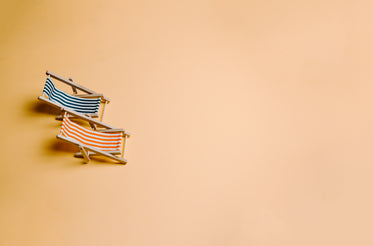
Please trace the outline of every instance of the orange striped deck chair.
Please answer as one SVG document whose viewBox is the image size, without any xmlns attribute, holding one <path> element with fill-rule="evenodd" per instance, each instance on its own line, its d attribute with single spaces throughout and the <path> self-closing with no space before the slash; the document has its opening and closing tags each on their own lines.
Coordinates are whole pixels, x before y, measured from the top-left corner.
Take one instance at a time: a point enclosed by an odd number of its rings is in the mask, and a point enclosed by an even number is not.
<svg viewBox="0 0 373 246">
<path fill-rule="evenodd" d="M 121 129 L 112 128 L 105 124 L 97 126 L 91 118 L 87 117 L 79 117 L 82 119 L 88 121 L 93 129 L 88 129 L 72 121 L 68 116 L 78 117 L 73 113 L 64 112 L 61 128 L 57 138 L 75 145 L 79 147 L 80 152 L 76 153 L 74 157 L 83 157 L 87 164 L 90 160 L 90 156 L 99 155 L 105 156 L 126 165 L 127 161 L 124 157 L 126 141 L 130 134 Z M 105 129 L 98 129 L 98 127 L 102 127 Z"/>
</svg>

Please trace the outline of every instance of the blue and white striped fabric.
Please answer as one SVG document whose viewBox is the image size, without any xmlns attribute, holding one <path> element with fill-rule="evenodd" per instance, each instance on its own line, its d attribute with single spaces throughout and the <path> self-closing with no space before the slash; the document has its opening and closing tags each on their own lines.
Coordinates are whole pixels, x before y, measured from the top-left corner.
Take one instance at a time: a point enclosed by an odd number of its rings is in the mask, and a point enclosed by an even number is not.
<svg viewBox="0 0 373 246">
<path fill-rule="evenodd" d="M 67 94 L 67 93 L 61 90 L 57 89 L 51 79 L 48 76 L 45 86 L 43 90 L 43 93 L 45 93 L 51 101 L 56 102 L 60 104 L 65 107 L 69 108 L 77 112 L 87 114 L 92 114 L 97 113 L 100 105 L 101 99 L 102 98 L 81 98 Z"/>
</svg>

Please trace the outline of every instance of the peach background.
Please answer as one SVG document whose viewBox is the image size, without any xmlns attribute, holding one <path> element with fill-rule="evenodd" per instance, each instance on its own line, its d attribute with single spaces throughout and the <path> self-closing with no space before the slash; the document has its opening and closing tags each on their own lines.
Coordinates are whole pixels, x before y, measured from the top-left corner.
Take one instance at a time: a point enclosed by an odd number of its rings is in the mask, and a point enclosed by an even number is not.
<svg viewBox="0 0 373 246">
<path fill-rule="evenodd" d="M 2 1 L 0 9 L 0 74 L 2 97 L 0 188 L 0 245 L 236 245 L 372 245 L 373 200 L 371 195 L 373 182 L 372 77 L 372 3 L 368 1 L 320 1 L 209 1 L 205 0 L 168 1 Z M 112 98 L 106 114 L 106 122 L 131 132 L 127 150 L 128 165 L 124 166 L 95 160 L 87 165 L 72 157 L 74 149 L 55 140 L 60 124 L 36 99 L 41 93 L 48 69 L 65 77 L 72 76 L 77 81 Z"/>
</svg>

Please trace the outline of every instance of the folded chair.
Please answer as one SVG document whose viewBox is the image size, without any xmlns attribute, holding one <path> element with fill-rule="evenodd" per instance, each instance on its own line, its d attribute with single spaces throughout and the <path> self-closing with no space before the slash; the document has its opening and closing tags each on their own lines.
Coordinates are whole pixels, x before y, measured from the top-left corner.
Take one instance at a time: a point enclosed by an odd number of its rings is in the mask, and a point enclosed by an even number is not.
<svg viewBox="0 0 373 246">
<path fill-rule="evenodd" d="M 84 87 L 74 82 L 71 78 L 68 80 L 53 73 L 47 70 L 46 74 L 48 75 L 43 91 L 42 96 L 39 96 L 38 99 L 54 107 L 56 107 L 62 110 L 65 108 L 69 109 L 81 114 L 84 114 L 90 117 L 98 117 L 101 122 L 104 116 L 106 106 L 111 100 L 102 95 Z M 68 85 L 72 87 L 73 94 L 71 95 L 57 88 L 56 87 L 51 78 L 53 78 Z M 98 112 L 101 104 L 103 104 L 100 117 L 99 117 Z M 78 90 L 85 92 L 85 94 L 78 94 Z M 58 119 L 62 119 L 62 114 L 56 118 Z"/>
<path fill-rule="evenodd" d="M 110 158 L 126 165 L 127 161 L 124 157 L 126 141 L 130 134 L 123 129 L 115 129 L 103 123 L 98 123 L 88 117 L 77 114 L 73 112 L 64 112 L 63 115 L 62 126 L 57 138 L 75 145 L 79 147 L 80 152 L 76 153 L 74 157 L 83 157 L 87 164 L 90 160 L 90 156 L 101 155 Z M 72 117 L 87 121 L 93 129 L 91 130 L 84 127 L 72 121 L 69 117 Z"/>
</svg>

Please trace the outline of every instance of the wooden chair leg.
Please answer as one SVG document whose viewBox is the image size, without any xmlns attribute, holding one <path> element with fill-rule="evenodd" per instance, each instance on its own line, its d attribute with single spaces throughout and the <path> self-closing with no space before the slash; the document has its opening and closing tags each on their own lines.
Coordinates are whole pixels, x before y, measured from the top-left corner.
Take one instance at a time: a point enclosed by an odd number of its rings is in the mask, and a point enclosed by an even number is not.
<svg viewBox="0 0 373 246">
<path fill-rule="evenodd" d="M 90 122 L 89 124 L 93 130 L 97 130 L 97 128 L 95 124 Z"/>
<path fill-rule="evenodd" d="M 75 96 L 78 92 L 76 88 L 77 87 L 72 86 L 73 93 Z M 72 76 L 71 78 L 70 76 L 69 80 L 74 83 Z"/>
<path fill-rule="evenodd" d="M 127 135 L 125 135 L 124 138 L 122 146 L 122 158 L 125 158 L 125 146 L 126 148 L 125 144 L 126 146 Z"/>
<path fill-rule="evenodd" d="M 107 102 L 106 100 L 103 106 L 103 108 L 101 114 L 100 121 L 103 121 L 104 116 L 107 103 Z"/>
<path fill-rule="evenodd" d="M 88 163 L 90 160 L 89 156 L 84 147 L 83 147 L 79 145 L 80 152 L 81 152 L 85 161 L 85 163 Z"/>
</svg>

